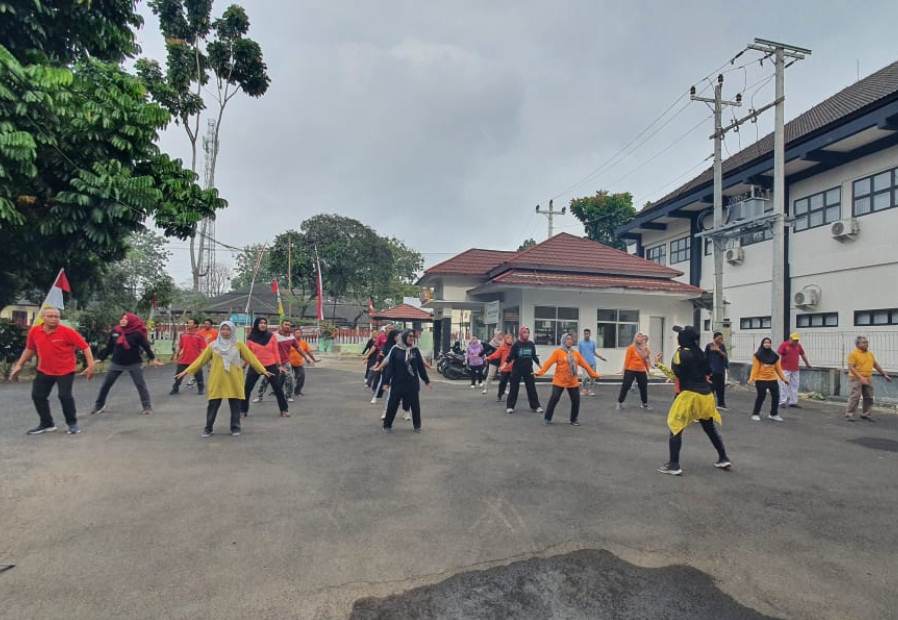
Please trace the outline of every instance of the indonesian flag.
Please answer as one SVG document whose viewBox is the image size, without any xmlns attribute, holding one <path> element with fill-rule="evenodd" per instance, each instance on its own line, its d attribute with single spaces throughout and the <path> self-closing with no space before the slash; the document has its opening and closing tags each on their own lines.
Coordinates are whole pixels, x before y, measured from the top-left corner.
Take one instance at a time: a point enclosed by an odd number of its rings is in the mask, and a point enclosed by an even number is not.
<svg viewBox="0 0 898 620">
<path fill-rule="evenodd" d="M 319 322 L 324 319 L 323 282 L 320 263 L 316 248 L 316 273 L 317 271 L 316 280 L 316 318 Z"/>
<path fill-rule="evenodd" d="M 63 292 L 71 293 L 71 288 L 63 267 L 59 272 L 44 301 L 41 306 L 41 311 L 45 308 L 55 308 L 60 310 L 64 310 L 64 299 Z M 39 325 L 43 323 L 42 316 L 39 315 L 34 324 Z"/>
<path fill-rule="evenodd" d="M 278 280 L 276 279 L 271 282 L 271 288 L 272 292 L 277 296 L 277 309 L 279 316 L 284 317 L 284 308 L 282 303 Z"/>
</svg>

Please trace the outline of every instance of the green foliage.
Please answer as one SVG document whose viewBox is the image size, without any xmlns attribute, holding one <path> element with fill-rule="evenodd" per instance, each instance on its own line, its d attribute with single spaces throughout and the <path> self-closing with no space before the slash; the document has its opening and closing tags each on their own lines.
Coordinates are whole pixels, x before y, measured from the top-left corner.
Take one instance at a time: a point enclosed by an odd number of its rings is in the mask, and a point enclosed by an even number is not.
<svg viewBox="0 0 898 620">
<path fill-rule="evenodd" d="M 532 238 L 527 238 L 517 249 L 518 252 L 522 251 L 534 246 L 538 243 Z"/>
<path fill-rule="evenodd" d="M 242 253 L 237 255 L 235 262 L 231 284 L 232 290 L 243 290 L 249 287 L 252 279 L 259 251 L 262 249 L 263 244 L 252 244 L 245 247 Z M 257 278 L 257 282 L 269 282 L 279 275 L 270 268 L 270 256 L 269 251 L 266 251 Z M 286 269 L 280 273 L 286 274 Z"/>
<path fill-rule="evenodd" d="M 94 303 L 86 308 L 66 313 L 66 319 L 78 325 L 78 330 L 91 347 L 92 351 L 96 354 L 99 348 L 104 346 L 112 329 L 118 322 L 125 311 L 133 311 L 133 307 L 124 307 L 102 303 Z"/>
<path fill-rule="evenodd" d="M 604 190 L 600 190 L 593 196 L 571 199 L 570 210 L 583 224 L 588 238 L 618 249 L 626 250 L 626 243 L 616 235 L 616 229 L 630 221 L 636 214 L 631 193 L 623 193 L 611 194 Z"/>
<path fill-rule="evenodd" d="M 26 330 L 20 327 L 12 321 L 5 319 L 0 319 L 0 376 L 6 377 L 12 365 L 18 358 L 24 349 L 27 335 Z"/>
</svg>

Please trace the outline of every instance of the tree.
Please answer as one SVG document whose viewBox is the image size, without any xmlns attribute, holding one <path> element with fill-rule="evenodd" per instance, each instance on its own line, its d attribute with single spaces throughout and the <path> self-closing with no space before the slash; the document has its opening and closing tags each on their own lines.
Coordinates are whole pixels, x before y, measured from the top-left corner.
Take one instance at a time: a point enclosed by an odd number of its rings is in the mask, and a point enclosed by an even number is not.
<svg viewBox="0 0 898 620">
<path fill-rule="evenodd" d="M 135 66 L 155 100 L 167 109 L 184 129 L 191 146 L 191 170 L 196 172 L 198 143 L 202 113 L 206 106 L 202 93 L 202 88 L 212 81 L 217 89 L 213 94 L 216 106 L 214 131 L 207 168 L 209 172 L 208 185 L 213 186 L 220 144 L 219 137 L 224 111 L 229 101 L 240 92 L 255 98 L 260 97 L 267 91 L 270 81 L 259 44 L 246 36 L 250 24 L 245 10 L 237 4 L 228 6 L 220 18 L 213 20 L 211 16 L 213 0 L 150 0 L 149 5 L 159 19 L 160 29 L 165 39 L 167 55 L 165 72 L 156 60 L 140 59 Z M 190 242 L 190 256 L 194 290 L 199 290 L 200 278 L 205 275 L 201 261 L 207 241 L 203 226 L 198 243 L 194 234 Z"/>
<path fill-rule="evenodd" d="M 245 247 L 242 253 L 237 255 L 231 281 L 231 289 L 235 291 L 247 289 L 251 284 L 260 252 L 267 244 L 252 244 Z M 266 249 L 263 255 L 261 265 L 256 278 L 257 282 L 268 282 L 277 276 L 270 266 L 270 250 Z"/>
<path fill-rule="evenodd" d="M 613 194 L 601 189 L 593 196 L 571 199 L 570 210 L 583 224 L 588 238 L 618 249 L 626 250 L 626 243 L 616 235 L 616 230 L 630 221 L 636 214 L 631 193 L 626 192 Z"/>
<path fill-rule="evenodd" d="M 538 243 L 532 238 L 527 238 L 517 249 L 518 252 L 522 251 L 534 246 Z"/>
<path fill-rule="evenodd" d="M 125 285 L 134 299 L 139 299 L 158 286 L 166 279 L 170 279 L 166 269 L 167 262 L 172 253 L 166 248 L 166 238 L 150 230 L 137 232 L 131 235 L 128 242 L 129 248 L 125 258 L 120 264 L 125 276 Z"/>
<path fill-rule="evenodd" d="M 217 263 L 210 267 L 208 276 L 209 282 L 209 294 L 214 297 L 222 294 L 228 290 L 230 286 L 231 274 L 231 269 L 225 264 Z"/>
<path fill-rule="evenodd" d="M 85 294 L 96 287 L 104 266 L 126 256 L 128 234 L 142 229 L 150 216 L 166 235 L 187 239 L 200 221 L 226 205 L 214 190 L 202 190 L 196 183 L 196 176 L 160 151 L 154 142 L 170 117 L 163 108 L 148 101 L 143 84 L 113 63 L 135 50 L 130 26 L 140 22 L 131 2 L 111 0 L 73 7 L 51 8 L 40 0 L 1 2 L 3 42 L 10 41 L 15 53 L 0 45 L 0 305 L 5 305 L 22 290 L 46 288 L 63 265 L 75 290 Z"/>
</svg>

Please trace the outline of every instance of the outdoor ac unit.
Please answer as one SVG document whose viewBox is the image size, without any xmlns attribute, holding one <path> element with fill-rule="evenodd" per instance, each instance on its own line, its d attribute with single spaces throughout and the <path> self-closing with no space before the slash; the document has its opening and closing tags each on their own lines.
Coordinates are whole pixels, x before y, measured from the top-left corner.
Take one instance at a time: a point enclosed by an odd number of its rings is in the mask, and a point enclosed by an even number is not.
<svg viewBox="0 0 898 620">
<path fill-rule="evenodd" d="M 820 300 L 820 289 L 817 287 L 808 286 L 793 295 L 793 301 L 795 306 L 803 308 L 809 308 L 817 306 Z"/>
<path fill-rule="evenodd" d="M 833 238 L 842 241 L 852 238 L 858 235 L 859 231 L 859 222 L 853 218 L 837 221 L 831 224 L 830 231 Z"/>
<path fill-rule="evenodd" d="M 724 257 L 727 262 L 731 264 L 741 264 L 744 260 L 744 252 L 743 248 L 739 247 L 734 247 L 726 249 Z"/>
</svg>

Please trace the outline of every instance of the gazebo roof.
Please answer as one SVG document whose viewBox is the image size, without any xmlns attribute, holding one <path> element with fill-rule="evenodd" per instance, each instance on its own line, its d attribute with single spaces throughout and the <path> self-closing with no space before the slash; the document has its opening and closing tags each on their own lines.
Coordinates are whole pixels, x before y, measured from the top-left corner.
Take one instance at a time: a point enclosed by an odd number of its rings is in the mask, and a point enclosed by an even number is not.
<svg viewBox="0 0 898 620">
<path fill-rule="evenodd" d="M 373 313 L 371 318 L 379 320 L 416 321 L 433 321 L 432 313 L 408 304 L 403 303 L 381 311 Z"/>
</svg>

